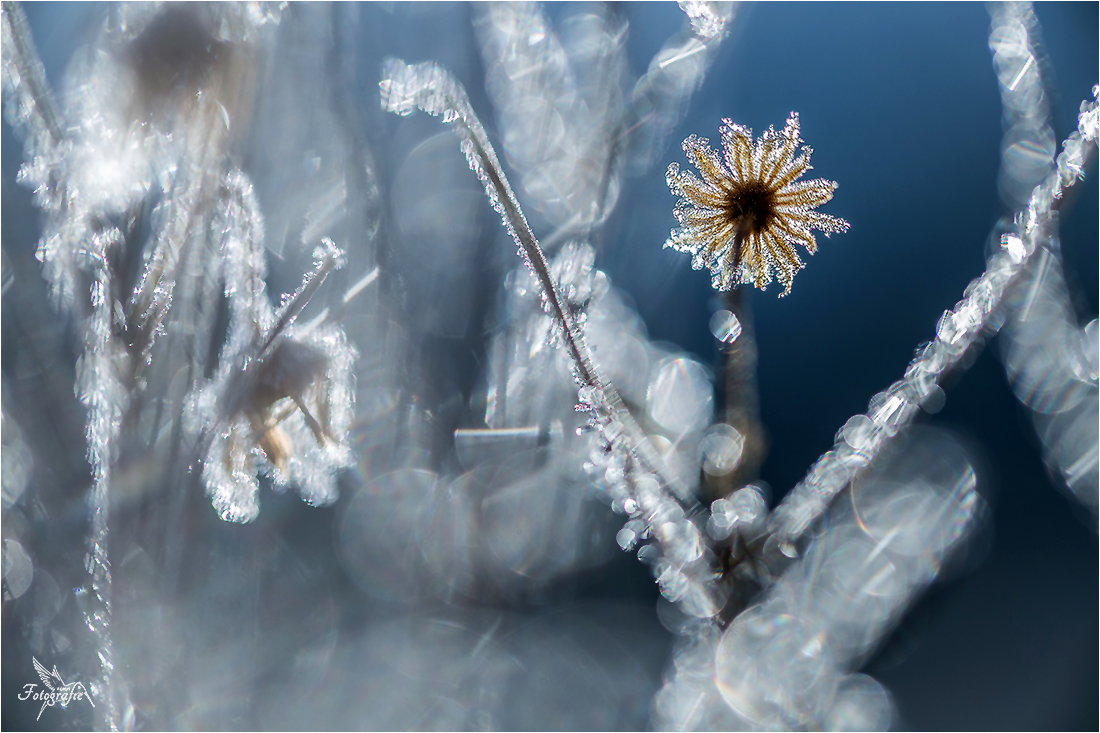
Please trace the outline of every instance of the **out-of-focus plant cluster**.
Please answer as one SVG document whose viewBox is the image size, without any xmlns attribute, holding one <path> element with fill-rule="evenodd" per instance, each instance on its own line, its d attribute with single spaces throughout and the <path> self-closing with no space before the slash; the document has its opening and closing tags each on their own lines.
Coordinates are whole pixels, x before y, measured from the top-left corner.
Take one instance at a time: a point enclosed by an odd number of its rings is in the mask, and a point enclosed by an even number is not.
<svg viewBox="0 0 1100 733">
<path fill-rule="evenodd" d="M 986 183 L 1002 197 L 984 265 L 960 278 L 959 302 L 937 304 L 914 356 L 899 361 L 890 385 L 840 418 L 833 441 L 787 494 L 774 497 L 759 468 L 768 446 L 797 439 L 760 423 L 756 332 L 747 295 L 737 291 L 702 314 L 665 302 L 692 329 L 707 328 L 714 359 L 651 334 L 644 297 L 613 284 L 616 241 L 658 252 L 675 220 L 670 196 L 659 230 L 631 225 L 648 180 L 661 185 L 683 121 L 752 13 L 736 4 L 688 1 L 656 13 L 616 4 L 559 7 L 497 3 L 431 8 L 264 3 L 108 5 L 81 9 L 80 43 L 62 58 L 18 4 L 3 4 L 4 133 L 22 144 L 20 228 L 4 228 L 4 695 L 33 655 L 86 682 L 96 705 L 50 710 L 54 720 L 81 727 L 213 728 L 882 729 L 900 721 L 890 691 L 865 670 L 917 600 L 946 570 L 959 574 L 989 535 L 989 493 L 970 442 L 927 422 L 994 335 L 1008 380 L 1032 420 L 1049 473 L 1095 521 L 1097 504 L 1097 327 L 1073 298 L 1059 241 L 1059 218 L 1095 156 L 1098 120 L 1095 86 L 1062 144 L 1054 135 L 1051 74 L 1034 12 L 1026 3 L 991 7 L 988 44 L 1002 110 L 999 177 Z M 820 228 L 839 233 L 847 222 L 813 212 Z M 752 279 L 733 266 L 722 289 Z M 17 207 L 5 178 L 5 220 Z M 779 269 L 788 291 L 797 263 Z M 736 95 L 721 107 L 735 121 Z"/>
</svg>

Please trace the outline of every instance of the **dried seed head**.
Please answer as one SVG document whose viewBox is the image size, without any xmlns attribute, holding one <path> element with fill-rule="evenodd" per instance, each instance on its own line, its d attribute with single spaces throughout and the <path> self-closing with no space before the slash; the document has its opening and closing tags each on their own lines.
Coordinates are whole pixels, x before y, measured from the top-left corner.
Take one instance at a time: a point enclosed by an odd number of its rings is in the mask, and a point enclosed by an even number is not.
<svg viewBox="0 0 1100 733">
<path fill-rule="evenodd" d="M 672 192 L 681 197 L 673 213 L 681 227 L 672 231 L 664 246 L 692 254 L 694 269 L 710 268 L 714 288 L 727 291 L 741 283 L 751 283 L 763 290 L 772 279 L 773 269 L 788 294 L 796 272 L 803 266 L 794 245 L 801 245 L 811 254 L 816 251 L 815 229 L 827 235 L 848 230 L 847 221 L 814 210 L 831 199 L 837 183 L 823 179 L 797 181 L 810 168 L 809 160 L 812 150 L 801 143 L 798 113 L 791 112 L 782 133 L 771 127 L 754 143 L 751 130 L 725 119 L 720 129 L 724 154 L 721 160 L 707 140 L 689 135 L 682 147 L 702 175 L 702 179 L 672 163 L 665 178 Z"/>
</svg>

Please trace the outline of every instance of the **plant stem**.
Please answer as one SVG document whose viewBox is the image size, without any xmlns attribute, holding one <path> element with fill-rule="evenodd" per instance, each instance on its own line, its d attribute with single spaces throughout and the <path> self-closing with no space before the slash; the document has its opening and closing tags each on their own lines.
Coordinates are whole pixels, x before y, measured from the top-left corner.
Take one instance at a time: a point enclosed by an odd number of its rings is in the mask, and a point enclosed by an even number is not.
<svg viewBox="0 0 1100 733">
<path fill-rule="evenodd" d="M 391 59 L 386 61 L 385 78 L 380 84 L 383 106 L 391 111 L 407 115 L 417 106 L 430 114 L 439 115 L 454 125 L 472 170 L 479 176 L 495 209 L 501 214 L 504 222 L 538 281 L 550 315 L 558 324 L 579 383 L 596 391 L 598 420 L 609 423 L 615 419 L 622 425 L 622 432 L 611 441 L 621 440 L 642 469 L 656 476 L 660 484 L 688 508 L 697 509 L 700 505 L 679 479 L 670 473 L 612 384 L 601 376 L 569 309 L 565 305 L 551 274 L 545 255 L 529 226 L 515 197 L 484 129 L 473 110 L 462 86 L 440 67 L 429 63 L 411 67 L 398 60 Z"/>
<path fill-rule="evenodd" d="M 737 318 L 742 332 L 733 342 L 723 347 L 725 358 L 724 374 L 725 382 L 725 422 L 737 430 L 744 441 L 740 461 L 734 470 L 712 482 L 712 489 L 723 497 L 757 478 L 759 470 L 767 451 L 764 430 L 759 418 L 759 400 L 757 378 L 757 347 L 754 336 L 751 305 L 748 293 L 737 287 L 725 294 L 724 305 Z"/>
</svg>

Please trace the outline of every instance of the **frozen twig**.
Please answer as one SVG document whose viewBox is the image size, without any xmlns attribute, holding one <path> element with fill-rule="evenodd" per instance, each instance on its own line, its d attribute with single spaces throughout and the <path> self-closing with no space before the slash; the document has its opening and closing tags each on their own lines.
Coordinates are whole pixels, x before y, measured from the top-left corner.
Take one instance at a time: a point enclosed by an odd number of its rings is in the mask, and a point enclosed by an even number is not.
<svg viewBox="0 0 1100 733">
<path fill-rule="evenodd" d="M 971 347 L 976 346 L 983 333 L 991 335 L 999 329 L 1003 318 L 1002 299 L 1050 235 L 1055 203 L 1081 176 L 1088 148 L 1097 140 L 1098 112 L 1096 95 L 1099 87 L 1093 87 L 1093 99 L 1082 102 L 1078 128 L 1066 141 L 1058 165 L 1031 193 L 1026 209 L 1015 217 L 1014 232 L 1003 235 L 1000 249 L 988 259 L 986 271 L 967 286 L 963 299 L 939 318 L 935 340 L 920 348 L 904 377 L 871 399 L 867 413 L 854 416 L 839 430 L 834 449 L 819 457 L 805 478 L 789 493 L 773 514 L 766 535 L 771 547 L 789 558 L 797 555 L 796 542 L 844 487 L 861 475 L 898 432 L 911 423 L 923 403 L 944 398 L 939 383 Z M 773 551 L 770 557 L 781 561 Z"/>
<path fill-rule="evenodd" d="M 86 432 L 88 458 L 92 468 L 93 482 L 88 502 L 91 513 L 86 565 L 90 578 L 91 597 L 84 593 L 83 609 L 88 628 L 97 636 L 100 676 L 91 684 L 92 692 L 103 702 L 101 715 L 109 729 L 116 730 L 120 724 L 118 698 L 120 692 L 115 684 L 115 654 L 111 631 L 111 565 L 108 548 L 109 536 L 111 469 L 124 416 L 129 400 L 129 391 L 119 379 L 118 367 L 127 362 L 128 353 L 113 333 L 112 292 L 112 272 L 107 263 L 112 250 L 124 245 L 120 230 L 112 228 L 90 236 L 84 255 L 92 261 L 93 281 L 90 290 L 92 313 L 85 330 L 83 355 L 78 364 L 76 384 L 77 393 L 88 409 Z"/>
<path fill-rule="evenodd" d="M 4 58 L 4 87 L 12 86 L 21 98 L 18 104 L 18 111 L 11 111 L 13 121 L 25 115 L 36 119 L 27 126 L 40 125 L 48 134 L 55 146 L 60 146 L 64 139 L 57 109 L 47 82 L 44 70 L 27 27 L 26 17 L 17 3 L 4 1 L 2 5 Z"/>
<path fill-rule="evenodd" d="M 582 332 L 557 287 L 544 254 L 525 219 L 484 130 L 473 111 L 462 87 L 444 70 L 432 63 L 409 66 L 398 60 L 387 60 L 380 86 L 383 108 L 406 116 L 418 108 L 452 123 L 471 168 L 483 183 L 490 200 L 539 283 L 545 307 L 573 363 L 573 375 L 580 386 L 578 410 L 588 411 L 606 446 L 608 464 L 604 467 L 610 493 L 632 518 L 618 539 L 624 548 L 633 548 L 637 538 L 655 537 L 656 543 L 642 547 L 638 556 L 652 565 L 663 594 L 671 600 L 681 602 L 692 616 L 711 619 L 723 606 L 710 555 L 695 520 L 700 508 L 697 500 L 666 466 L 609 381 L 602 377 L 591 357 Z"/>
<path fill-rule="evenodd" d="M 380 84 L 383 106 L 389 111 L 407 115 L 417 107 L 432 115 L 442 115 L 445 122 L 453 124 L 471 168 L 483 183 L 492 205 L 501 215 L 505 226 L 519 247 L 520 253 L 538 280 L 546 308 L 557 325 L 573 365 L 578 384 L 589 391 L 593 411 L 598 423 L 606 428 L 611 425 L 609 443 L 621 439 L 643 469 L 660 477 L 661 483 L 689 506 L 696 504 L 677 478 L 670 475 L 623 403 L 613 385 L 601 377 L 570 311 L 566 307 L 551 274 L 545 255 L 531 230 L 513 193 L 482 125 L 475 115 L 463 89 L 445 70 L 431 63 L 410 66 L 391 58 L 386 64 Z"/>
<path fill-rule="evenodd" d="M 83 327 L 84 350 L 77 366 L 76 393 L 89 410 L 86 425 L 87 455 L 92 471 L 92 486 L 87 499 L 90 517 L 85 564 L 89 577 L 88 586 L 76 591 L 87 627 L 96 637 L 97 672 L 89 687 L 101 704 L 95 708 L 101 725 L 115 731 L 120 725 L 119 707 L 127 708 L 124 686 L 116 685 L 115 652 L 111 629 L 112 578 L 109 545 L 111 467 L 130 394 L 119 380 L 119 369 L 124 369 L 129 357 L 124 345 L 115 337 L 114 286 L 109 260 L 110 251 L 121 246 L 124 238 L 118 228 L 93 227 L 83 220 L 82 245 L 73 249 L 39 246 L 55 296 L 64 304 L 75 305 L 76 269 L 86 270 L 91 279 L 87 302 L 92 310 Z M 64 133 L 57 108 L 21 8 L 13 2 L 2 3 L 3 87 L 6 116 L 23 139 L 29 161 L 20 176 L 35 189 L 35 202 L 61 222 L 60 229 L 72 226 L 65 218 L 71 209 L 82 215 L 64 184 L 62 161 L 71 144 Z"/>
</svg>

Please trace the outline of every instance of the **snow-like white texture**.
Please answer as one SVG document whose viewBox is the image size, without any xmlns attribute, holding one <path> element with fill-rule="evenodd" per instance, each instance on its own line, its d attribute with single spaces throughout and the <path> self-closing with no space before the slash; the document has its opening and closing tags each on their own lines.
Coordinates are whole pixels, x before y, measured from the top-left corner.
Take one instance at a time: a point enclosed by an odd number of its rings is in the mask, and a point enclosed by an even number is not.
<svg viewBox="0 0 1100 733">
<path fill-rule="evenodd" d="M 101 52 L 71 69 L 74 128 L 55 141 L 52 103 L 42 90 L 40 63 L 5 57 L 9 106 L 19 111 L 35 168 L 27 180 L 43 191 L 40 204 L 53 207 L 39 253 L 58 305 L 73 308 L 76 272 L 95 262 L 106 273 L 106 254 L 82 248 L 87 229 L 105 217 L 128 214 L 154 192 L 165 194 L 153 213 L 154 231 L 142 272 L 130 298 L 115 292 L 108 274 L 95 276 L 105 315 L 92 324 L 122 317 L 130 342 L 128 350 L 105 336 L 86 350 L 85 362 L 100 363 L 99 351 L 121 349 L 115 360 L 136 356 L 145 371 L 156 374 L 155 355 L 173 358 L 156 343 L 173 321 L 194 319 L 198 329 L 212 329 L 214 313 L 207 302 L 218 279 L 229 302 L 229 329 L 219 364 L 218 386 L 190 400 L 206 408 L 188 416 L 196 433 L 209 429 L 217 434 L 203 472 L 220 515 L 240 521 L 255 517 L 256 470 L 271 470 L 277 485 L 297 484 L 308 502 L 326 505 L 336 498 L 332 472 L 350 461 L 345 439 L 351 412 L 351 365 L 355 355 L 339 328 L 324 324 L 295 338 L 290 326 L 319 283 L 305 285 L 294 305 L 278 314 L 267 299 L 263 221 L 250 184 L 241 171 L 230 171 L 218 180 L 235 118 L 245 107 L 233 97 L 234 73 L 247 73 L 251 48 L 266 25 L 277 22 L 281 6 L 246 3 L 190 14 L 167 15 L 152 7 L 124 7 L 114 42 L 131 44 L 131 53 Z M 134 59 L 151 58 L 169 15 L 175 23 L 196 24 L 192 32 L 208 39 L 207 51 L 192 50 L 187 62 L 202 67 L 178 72 L 194 74 L 200 89 L 193 99 L 179 94 L 179 85 L 164 87 L 155 64 L 135 65 Z M 107 412 L 105 407 L 90 411 L 101 443 L 110 443 L 120 428 L 121 408 Z M 102 378 L 86 364 L 78 383 L 85 398 L 104 405 Z M 242 368 L 265 396 L 227 396 L 239 385 Z M 269 452 L 284 448 L 277 461 L 253 465 L 247 456 L 266 441 Z M 226 68 L 208 51 L 218 43 L 239 46 Z M 53 166 L 44 152 L 65 146 L 72 150 Z M 144 125 L 131 126 L 131 116 L 152 108 Z M 311 355 L 288 366 L 295 347 Z M 204 214 L 211 199 L 218 201 L 211 220 Z M 227 399 L 240 409 L 223 414 Z M 285 370 L 307 370 L 287 378 Z M 124 384 L 114 391 L 124 393 L 131 388 Z M 277 349 L 276 340 L 290 339 Z"/>
<path fill-rule="evenodd" d="M 313 505 L 329 505 L 338 497 L 334 473 L 353 462 L 347 439 L 354 403 L 353 365 L 357 354 L 339 327 L 323 323 L 296 326 L 297 315 L 342 255 L 328 239 L 319 249 L 315 272 L 308 274 L 298 292 L 283 297 L 283 306 L 276 311 L 267 296 L 263 220 L 250 183 L 241 170 L 229 172 L 221 190 L 221 203 L 212 228 L 221 236 L 222 272 L 230 319 L 216 375 L 193 395 L 189 430 L 204 437 L 208 448 L 202 459 L 205 488 L 220 516 L 228 521 L 249 522 L 259 514 L 258 473 L 270 474 L 278 490 L 295 484 L 304 500 Z"/>
<path fill-rule="evenodd" d="M 607 490 L 620 508 L 630 502 L 632 517 L 642 520 L 644 537 L 656 539 L 640 551 L 640 557 L 651 563 L 663 593 L 673 601 L 683 602 L 693 616 L 713 617 L 723 606 L 721 593 L 714 585 L 713 558 L 704 554 L 700 531 L 685 513 L 699 507 L 683 478 L 667 464 L 623 402 L 616 388 L 601 375 L 590 354 L 577 311 L 563 296 L 543 252 L 530 229 L 485 132 L 461 86 L 445 71 L 431 62 L 412 66 L 391 58 L 386 62 L 380 87 L 383 109 L 400 114 L 411 114 L 417 107 L 452 124 L 471 167 L 483 184 L 491 202 L 538 282 L 543 308 L 555 323 L 554 341 L 560 339 L 572 362 L 573 375 L 579 387 L 578 410 L 590 415 L 590 427 L 598 433 L 600 444 L 590 463 L 590 470 L 603 470 L 609 485 Z M 561 272 L 583 275 L 587 268 L 561 264 Z M 574 280 L 565 291 L 577 293 L 590 287 Z"/>
</svg>

